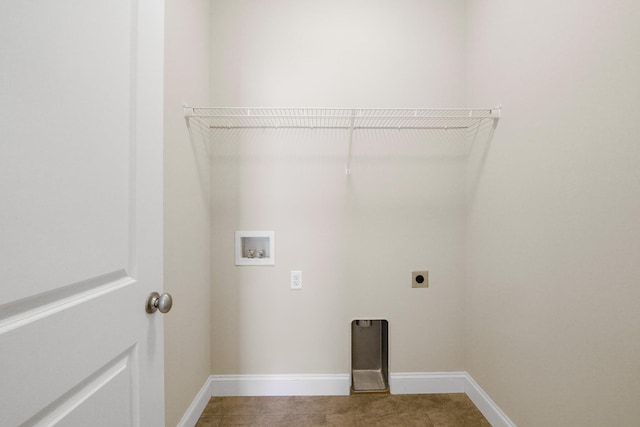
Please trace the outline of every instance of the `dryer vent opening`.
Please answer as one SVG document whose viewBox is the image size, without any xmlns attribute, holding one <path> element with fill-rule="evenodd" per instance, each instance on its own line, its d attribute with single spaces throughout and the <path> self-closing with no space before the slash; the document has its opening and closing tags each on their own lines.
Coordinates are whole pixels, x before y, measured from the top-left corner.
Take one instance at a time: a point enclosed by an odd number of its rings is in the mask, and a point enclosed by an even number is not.
<svg viewBox="0 0 640 427">
<path fill-rule="evenodd" d="M 370 392 L 389 392 L 388 373 L 388 320 L 379 320 L 361 319 L 352 321 L 351 326 L 351 386 L 353 393 Z"/>
</svg>

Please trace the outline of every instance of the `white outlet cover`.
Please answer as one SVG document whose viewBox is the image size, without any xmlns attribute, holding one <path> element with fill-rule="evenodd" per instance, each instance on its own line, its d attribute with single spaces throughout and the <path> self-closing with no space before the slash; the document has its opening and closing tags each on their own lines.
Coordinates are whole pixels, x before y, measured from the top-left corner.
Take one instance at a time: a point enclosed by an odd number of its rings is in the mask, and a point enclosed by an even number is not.
<svg viewBox="0 0 640 427">
<path fill-rule="evenodd" d="M 299 290 L 302 289 L 302 271 L 297 271 L 292 270 L 291 273 L 290 281 L 290 285 L 291 289 Z"/>
</svg>

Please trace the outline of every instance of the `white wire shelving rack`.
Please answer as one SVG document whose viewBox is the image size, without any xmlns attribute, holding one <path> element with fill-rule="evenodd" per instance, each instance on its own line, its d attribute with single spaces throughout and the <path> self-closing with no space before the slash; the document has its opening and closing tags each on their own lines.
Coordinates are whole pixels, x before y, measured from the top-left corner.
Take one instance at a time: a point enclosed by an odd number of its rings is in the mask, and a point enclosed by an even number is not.
<svg viewBox="0 0 640 427">
<path fill-rule="evenodd" d="M 354 131 L 369 129 L 392 130 L 465 130 L 476 135 L 482 124 L 490 120 L 493 132 L 501 115 L 501 107 L 485 108 L 403 108 L 399 109 L 373 108 L 259 108 L 237 107 L 192 107 L 184 106 L 184 115 L 188 126 L 195 122 L 205 129 L 213 130 L 236 129 L 342 129 L 349 132 L 349 143 L 346 173 L 350 174 L 351 148 Z"/>
</svg>

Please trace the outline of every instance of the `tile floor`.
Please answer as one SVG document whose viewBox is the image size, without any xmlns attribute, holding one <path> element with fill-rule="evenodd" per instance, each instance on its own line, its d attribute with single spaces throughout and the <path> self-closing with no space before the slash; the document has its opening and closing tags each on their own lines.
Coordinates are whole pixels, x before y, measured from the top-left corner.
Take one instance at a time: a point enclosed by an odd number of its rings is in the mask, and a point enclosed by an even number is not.
<svg viewBox="0 0 640 427">
<path fill-rule="evenodd" d="M 390 395 L 380 394 L 365 394 L 346 396 L 233 397 L 212 397 L 195 427 L 214 427 L 238 425 L 253 426 L 303 427 L 322 426 L 339 426 L 343 427 L 376 426 L 473 427 L 491 427 L 488 422 L 465 394 L 455 394 Z"/>
</svg>

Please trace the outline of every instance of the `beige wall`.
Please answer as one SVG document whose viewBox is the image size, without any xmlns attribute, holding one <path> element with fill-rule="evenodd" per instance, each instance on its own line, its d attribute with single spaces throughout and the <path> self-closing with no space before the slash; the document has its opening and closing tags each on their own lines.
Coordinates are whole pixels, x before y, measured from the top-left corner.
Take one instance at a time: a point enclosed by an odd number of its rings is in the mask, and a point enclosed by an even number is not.
<svg viewBox="0 0 640 427">
<path fill-rule="evenodd" d="M 354 136 L 352 174 L 345 175 L 348 135 L 345 131 L 262 131 L 224 132 L 222 140 L 212 144 L 211 168 L 212 204 L 212 369 L 214 374 L 348 373 L 350 368 L 350 320 L 358 318 L 389 319 L 391 372 L 460 370 L 464 368 L 465 191 L 463 147 L 441 141 L 424 144 L 425 134 L 362 132 Z M 464 1 L 281 1 L 212 1 L 211 102 L 217 106 L 281 106 L 378 107 L 453 106 L 464 104 L 465 86 Z M 276 265 L 272 267 L 234 267 L 234 230 L 275 230 Z M 411 271 L 430 269 L 431 289 L 410 289 Z M 303 270 L 303 291 L 289 290 L 290 270 Z"/>
<path fill-rule="evenodd" d="M 504 104 L 504 114 L 477 181 L 468 219 L 468 343 L 467 370 L 518 426 L 636 426 L 640 417 L 640 309 L 640 145 L 637 138 L 640 133 L 640 57 L 638 53 L 640 5 L 637 1 L 611 1 L 562 2 L 546 0 L 533 2 L 469 1 L 469 88 L 472 102 L 496 99 Z"/>
<path fill-rule="evenodd" d="M 346 373 L 349 368 L 349 320 L 360 317 L 381 317 L 390 320 L 390 366 L 391 372 L 467 370 L 517 425 L 630 425 L 640 417 L 637 405 L 640 351 L 639 311 L 640 241 L 639 109 L 638 6 L 633 1 L 562 3 L 555 2 L 345 1 L 211 1 L 211 104 L 219 106 L 443 106 L 504 104 L 505 113 L 491 146 L 476 144 L 468 165 L 457 148 L 436 141 L 419 145 L 416 139 L 369 132 L 356 137 L 351 177 L 343 173 L 347 142 L 342 134 L 317 131 L 264 131 L 233 133 L 212 146 L 211 169 L 212 223 L 211 242 L 212 374 Z M 232 231 L 244 229 L 275 230 L 277 263 L 274 267 L 234 267 Z M 407 279 L 413 269 L 430 269 L 433 286 L 427 290 L 410 290 Z M 303 270 L 303 291 L 290 291 L 288 282 L 290 269 Z"/>
<path fill-rule="evenodd" d="M 165 212 L 165 290 L 174 296 L 174 308 L 165 316 L 165 358 L 166 426 L 175 426 L 182 416 L 210 374 L 210 338 L 211 334 L 210 299 L 209 194 L 209 165 L 202 144 L 193 144 L 189 137 L 182 112 L 182 103 L 208 104 L 209 76 L 208 48 L 209 34 L 209 2 L 205 0 L 167 0 L 165 34 Z"/>
</svg>

